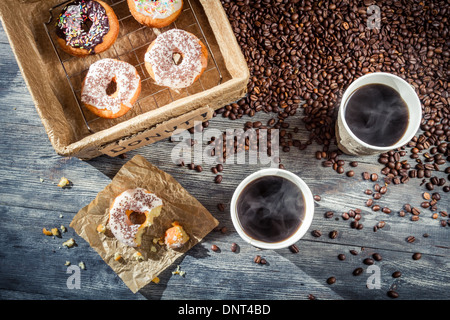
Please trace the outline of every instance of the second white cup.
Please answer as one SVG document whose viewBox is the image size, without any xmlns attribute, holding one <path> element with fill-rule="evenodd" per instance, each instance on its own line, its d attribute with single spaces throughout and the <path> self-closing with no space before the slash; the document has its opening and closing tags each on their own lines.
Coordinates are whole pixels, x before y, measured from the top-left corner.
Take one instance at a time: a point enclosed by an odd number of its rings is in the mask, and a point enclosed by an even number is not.
<svg viewBox="0 0 450 320">
<path fill-rule="evenodd" d="M 241 238 L 253 246 L 264 249 L 277 249 L 289 247 L 299 241 L 308 230 L 312 222 L 314 214 L 314 203 L 313 196 L 309 188 L 304 181 L 295 174 L 286 170 L 274 168 L 267 168 L 256 172 L 248 176 L 239 184 L 234 193 L 231 201 L 230 210 L 232 221 L 235 228 Z M 301 192 L 303 196 L 303 200 L 304 212 L 298 212 L 299 215 L 303 215 L 303 219 L 296 231 L 283 240 L 275 242 L 269 242 L 260 240 L 250 236 L 245 230 L 239 218 L 238 211 L 238 202 L 243 190 L 252 182 L 258 179 L 267 176 L 274 176 L 286 179 L 294 184 Z"/>
</svg>

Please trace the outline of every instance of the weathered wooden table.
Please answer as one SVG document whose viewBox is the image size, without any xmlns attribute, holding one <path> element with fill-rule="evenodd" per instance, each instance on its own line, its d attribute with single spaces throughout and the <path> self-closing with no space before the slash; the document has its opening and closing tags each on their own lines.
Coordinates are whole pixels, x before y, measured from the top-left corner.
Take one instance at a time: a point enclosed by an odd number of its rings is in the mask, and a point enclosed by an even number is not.
<svg viewBox="0 0 450 320">
<path fill-rule="evenodd" d="M 161 274 L 159 284 L 151 283 L 134 295 L 122 281 L 89 245 L 68 226 L 78 210 L 90 203 L 109 182 L 127 159 L 102 156 L 90 161 L 82 161 L 76 158 L 59 156 L 54 151 L 42 126 L 3 29 L 0 33 L 0 238 L 0 299 L 218 299 L 243 300 L 250 299 L 285 300 L 328 299 L 390 299 L 386 293 L 393 288 L 399 295 L 398 299 L 446 299 L 450 290 L 450 227 L 440 225 L 441 216 L 433 220 L 431 211 L 423 208 L 419 221 L 410 221 L 411 214 L 401 218 L 399 212 L 407 202 L 420 208 L 424 186 L 420 186 L 420 179 L 413 179 L 408 184 L 391 185 L 379 203 L 392 209 L 391 213 L 374 212 L 364 206 L 369 196 L 364 194 L 364 190 L 373 188 L 374 183 L 362 180 L 361 172 L 379 172 L 382 167 L 375 156 L 360 158 L 342 156 L 348 169 L 349 159 L 358 161 L 354 177 L 350 178 L 323 167 L 313 154 L 321 148 L 313 144 L 303 151 L 295 150 L 280 154 L 286 169 L 299 175 L 322 200 L 315 202 L 315 216 L 310 230 L 320 230 L 323 236 L 315 237 L 309 232 L 297 244 L 300 252 L 294 253 L 288 249 L 272 250 L 260 250 L 245 243 L 234 230 L 229 213 L 229 205 L 234 189 L 243 178 L 264 166 L 254 165 L 226 165 L 222 184 L 214 184 L 214 174 L 207 168 L 201 173 L 174 165 L 169 158 L 174 145 L 167 139 L 128 153 L 128 159 L 139 153 L 152 163 L 172 175 L 220 221 L 220 227 L 227 227 L 226 233 L 214 231 L 179 260 Z M 75 265 L 84 262 L 79 289 L 70 289 L 67 285 L 69 274 L 66 260 Z M 362 230 L 352 229 L 349 221 L 342 220 L 341 214 L 355 208 L 362 209 Z M 210 127 L 224 130 L 230 127 L 241 128 L 248 117 L 233 122 L 219 116 L 210 121 Z M 69 229 L 59 239 L 43 235 L 42 227 L 65 225 Z M 439 209 L 448 211 L 450 202 L 448 195 L 440 190 Z M 362 261 L 378 252 L 383 259 L 370 267 Z M 66 190 L 56 186 L 63 175 L 74 184 Z M 79 246 L 69 249 L 61 244 L 72 236 Z M 256 254 L 266 259 L 267 265 L 256 264 L 253 260 Z M 373 226 L 383 219 L 387 225 L 374 233 Z M 303 129 L 300 114 L 290 124 Z M 253 118 L 266 122 L 271 116 L 262 113 Z M 231 252 L 230 247 L 234 241 L 240 246 L 238 252 Z M 351 273 L 360 266 L 364 272 L 357 277 Z M 332 240 L 328 233 L 333 230 L 338 230 L 338 236 Z M 422 254 L 421 260 L 413 260 L 412 256 L 416 251 Z M 334 211 L 334 216 L 328 219 L 323 215 L 328 211 Z M 178 265 L 184 276 L 173 274 Z M 225 203 L 225 211 L 218 210 L 218 203 Z M 327 284 L 328 277 L 335 277 L 335 284 Z M 307 137 L 308 132 L 300 130 L 299 137 Z M 392 278 L 395 271 L 401 271 L 400 278 Z M 213 244 L 221 249 L 217 252 L 210 250 Z M 375 278 L 380 281 L 380 286 L 373 288 Z M 347 258 L 342 261 L 337 258 L 342 252 Z M 409 236 L 416 238 L 413 242 L 406 241 Z M 349 250 L 355 250 L 358 255 L 352 255 Z M 441 171 L 438 176 L 446 177 Z"/>
</svg>

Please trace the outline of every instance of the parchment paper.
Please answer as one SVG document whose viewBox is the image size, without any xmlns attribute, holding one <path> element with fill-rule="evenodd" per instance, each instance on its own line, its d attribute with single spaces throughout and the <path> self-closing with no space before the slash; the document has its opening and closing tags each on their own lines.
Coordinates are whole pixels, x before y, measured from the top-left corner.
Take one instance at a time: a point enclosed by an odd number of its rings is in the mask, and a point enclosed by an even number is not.
<svg viewBox="0 0 450 320">
<path fill-rule="evenodd" d="M 149 163 L 144 157 L 136 155 L 121 168 L 112 181 L 105 189 L 98 193 L 97 197 L 88 205 L 80 210 L 69 225 L 97 251 L 104 261 L 111 267 L 130 289 L 134 293 L 149 283 L 160 273 L 191 248 L 199 242 L 218 225 L 218 221 L 210 214 L 206 208 L 183 188 L 173 177 Z M 99 233 L 96 229 L 99 224 L 107 226 L 109 215 L 109 207 L 115 197 L 125 190 L 138 187 L 142 187 L 156 194 L 163 202 L 163 208 L 159 217 L 154 219 L 154 224 L 145 231 L 142 241 L 142 245 L 138 248 L 130 247 L 119 242 L 114 236 L 109 229 L 104 233 Z M 174 221 L 178 221 L 189 235 L 190 239 L 182 248 L 177 250 L 169 249 L 165 246 L 154 242 L 153 240 L 161 237 Z M 144 261 L 137 261 L 133 256 L 138 250 L 142 255 Z M 122 256 L 121 260 L 115 262 L 114 257 L 116 252 Z"/>
</svg>

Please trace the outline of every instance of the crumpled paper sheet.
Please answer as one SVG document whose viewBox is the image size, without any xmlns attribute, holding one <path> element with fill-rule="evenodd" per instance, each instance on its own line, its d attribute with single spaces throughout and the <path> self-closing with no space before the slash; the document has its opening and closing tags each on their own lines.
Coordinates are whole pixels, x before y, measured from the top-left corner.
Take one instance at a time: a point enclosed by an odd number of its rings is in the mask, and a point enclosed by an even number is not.
<svg viewBox="0 0 450 320">
<path fill-rule="evenodd" d="M 71 222 L 70 227 L 74 228 L 78 235 L 87 241 L 91 246 L 116 273 L 130 289 L 134 293 L 149 283 L 159 274 L 181 256 L 200 241 L 217 226 L 218 222 L 203 205 L 185 190 L 173 177 L 149 163 L 144 157 L 136 155 L 121 168 L 109 185 L 104 188 L 90 204 L 80 210 Z M 145 231 L 140 248 L 134 248 L 123 244 L 116 239 L 109 229 L 103 234 L 96 231 L 98 224 L 108 226 L 109 210 L 110 205 L 115 197 L 125 190 L 137 187 L 142 187 L 156 194 L 163 202 L 163 208 L 159 217 L 154 219 L 154 224 Z M 182 248 L 175 250 L 169 249 L 164 245 L 155 244 L 153 239 L 161 238 L 174 221 L 178 221 L 189 235 L 190 239 Z M 138 250 L 145 259 L 138 262 L 133 256 Z M 115 262 L 114 257 L 116 252 L 122 256 L 121 260 Z M 151 251 L 152 245 L 156 251 Z"/>
</svg>

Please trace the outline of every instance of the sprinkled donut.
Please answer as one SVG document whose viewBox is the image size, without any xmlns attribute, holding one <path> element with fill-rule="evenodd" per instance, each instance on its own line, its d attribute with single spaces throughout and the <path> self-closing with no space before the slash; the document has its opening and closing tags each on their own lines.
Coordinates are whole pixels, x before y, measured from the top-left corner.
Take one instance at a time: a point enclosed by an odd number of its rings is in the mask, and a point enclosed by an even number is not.
<svg viewBox="0 0 450 320">
<path fill-rule="evenodd" d="M 176 20 L 181 13 L 182 12 L 183 2 L 182 0 L 127 0 L 130 11 L 134 18 L 140 23 L 149 27 L 160 28 L 169 25 Z"/>
<path fill-rule="evenodd" d="M 157 85 L 178 89 L 187 87 L 193 84 L 199 78 L 206 68 L 208 55 L 206 47 L 197 37 L 190 33 L 179 29 L 171 29 L 159 35 L 150 45 L 145 55 L 145 65 L 147 70 Z M 181 58 L 181 62 L 177 63 L 174 60 L 177 55 Z"/>
<path fill-rule="evenodd" d="M 119 31 L 119 22 L 114 12 L 111 7 L 102 1 L 98 0 L 77 0 L 64 7 L 56 24 L 56 29 L 57 41 L 62 50 L 72 55 L 81 57 L 105 51 L 114 43 L 117 38 Z"/>
<path fill-rule="evenodd" d="M 155 217 L 159 216 L 163 205 L 162 200 L 152 193 L 142 188 L 136 188 L 134 189 L 130 189 L 123 192 L 115 198 L 110 208 L 109 215 L 109 226 L 116 239 L 128 246 L 137 247 L 141 245 L 142 241 L 142 236 L 146 227 L 151 226 Z"/>
<path fill-rule="evenodd" d="M 81 102 L 93 113 L 100 117 L 111 119 L 119 117 L 123 115 L 131 109 L 139 96 L 141 89 L 141 80 L 134 66 L 126 62 L 118 60 L 106 58 L 97 61 L 91 65 L 82 86 L 81 97 Z"/>
</svg>

